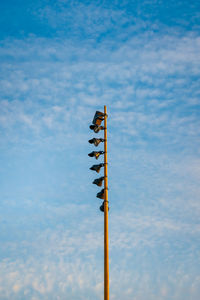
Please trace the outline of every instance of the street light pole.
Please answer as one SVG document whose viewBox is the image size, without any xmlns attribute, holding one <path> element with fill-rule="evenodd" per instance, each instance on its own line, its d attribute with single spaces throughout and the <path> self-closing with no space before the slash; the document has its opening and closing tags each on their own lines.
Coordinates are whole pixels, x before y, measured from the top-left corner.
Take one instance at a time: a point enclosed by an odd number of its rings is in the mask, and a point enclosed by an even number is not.
<svg viewBox="0 0 200 300">
<path fill-rule="evenodd" d="M 104 106 L 104 116 L 105 114 L 104 121 L 104 169 L 104 217 L 104 300 L 109 300 L 109 250 L 108 231 L 108 186 L 107 167 L 107 108 L 108 107 Z"/>
</svg>

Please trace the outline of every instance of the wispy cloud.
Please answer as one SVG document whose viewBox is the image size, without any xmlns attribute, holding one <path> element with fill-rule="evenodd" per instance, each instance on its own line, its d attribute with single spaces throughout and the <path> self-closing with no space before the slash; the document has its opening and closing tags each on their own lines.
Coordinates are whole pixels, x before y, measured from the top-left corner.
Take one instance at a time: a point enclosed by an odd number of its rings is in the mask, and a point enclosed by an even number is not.
<svg viewBox="0 0 200 300">
<path fill-rule="evenodd" d="M 117 50 L 112 51 L 107 48 L 106 44 L 101 46 L 97 50 L 87 45 L 80 50 L 78 47 L 69 45 L 67 41 L 60 41 L 50 42 L 33 38 L 23 45 L 18 42 L 5 44 L 2 51 L 10 54 L 15 64 L 9 65 L 9 58 L 4 66 L 4 74 L 8 79 L 3 78 L 1 82 L 1 90 L 3 99 L 25 99 L 24 103 L 15 102 L 25 110 L 27 106 L 40 107 L 45 103 L 45 107 L 60 104 L 66 111 L 71 109 L 74 120 L 79 117 L 73 109 L 78 105 L 83 107 L 100 105 L 99 101 L 108 103 L 113 110 L 113 121 L 117 119 L 119 109 L 129 109 L 129 113 L 120 113 L 121 120 L 119 129 L 125 127 L 128 133 L 135 124 L 133 134 L 145 126 L 146 131 L 150 130 L 149 134 L 159 134 L 166 133 L 167 128 L 162 130 L 162 126 L 167 124 L 168 130 L 177 130 L 180 135 L 188 131 L 188 135 L 197 134 L 198 122 L 194 108 L 198 103 L 199 87 L 197 77 L 200 71 L 199 52 L 199 37 L 191 34 L 185 37 L 169 36 L 160 36 L 155 34 L 154 38 L 143 35 L 119 45 Z M 48 127 L 53 127 L 55 120 L 52 114 L 43 116 L 44 124 Z M 31 125 L 30 120 L 26 117 L 20 117 L 27 125 Z M 83 118 L 85 108 L 83 108 L 79 121 L 87 119 Z M 71 53 L 72 53 L 77 57 L 75 65 Z M 188 115 L 182 115 L 187 105 Z M 32 58 L 36 59 L 36 63 L 32 62 Z M 159 126 L 160 133 L 155 128 Z M 1 120 L 5 122 L 5 115 Z M 170 109 L 174 108 L 173 115 Z M 19 67 L 19 61 L 21 65 L 21 71 Z M 50 51 L 53 46 L 54 52 Z M 55 53 L 56 57 L 51 55 Z M 48 64 L 43 59 L 47 60 Z"/>
<path fill-rule="evenodd" d="M 87 141 L 93 134 L 88 127 L 96 110 L 101 110 L 105 103 L 108 107 L 109 140 L 108 145 L 109 166 L 110 246 L 110 275 L 111 299 L 138 300 L 199 299 L 200 284 L 198 255 L 199 251 L 199 191 L 199 150 L 200 58 L 199 53 L 200 43 L 198 15 L 187 1 L 169 2 L 167 6 L 159 1 L 119 2 L 91 3 L 72 1 L 45 2 L 43 6 L 36 1 L 29 13 L 31 26 L 34 19 L 39 29 L 28 34 L 22 33 L 1 40 L 0 55 L 1 71 L 0 78 L 0 139 L 1 163 L 0 174 L 1 196 L 1 228 L 0 299 L 101 299 L 103 292 L 103 216 L 99 210 L 100 202 L 95 198 L 97 190 L 91 183 L 97 176 L 88 169 L 95 162 L 87 156 L 91 146 Z M 170 14 L 163 15 L 165 9 Z"/>
</svg>

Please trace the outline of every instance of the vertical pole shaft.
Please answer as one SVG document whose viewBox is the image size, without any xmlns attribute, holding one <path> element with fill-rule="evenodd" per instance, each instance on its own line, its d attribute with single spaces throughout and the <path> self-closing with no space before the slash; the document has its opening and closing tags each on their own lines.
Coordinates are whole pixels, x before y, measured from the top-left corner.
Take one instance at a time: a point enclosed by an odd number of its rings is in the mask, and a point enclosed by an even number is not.
<svg viewBox="0 0 200 300">
<path fill-rule="evenodd" d="M 104 106 L 104 111 L 105 115 L 104 120 L 104 128 L 105 126 L 104 133 L 104 153 L 105 151 L 104 158 L 104 164 L 105 162 L 104 169 L 104 300 L 109 300 L 109 252 L 108 233 L 108 186 L 107 167 L 107 108 L 108 107 Z"/>
</svg>

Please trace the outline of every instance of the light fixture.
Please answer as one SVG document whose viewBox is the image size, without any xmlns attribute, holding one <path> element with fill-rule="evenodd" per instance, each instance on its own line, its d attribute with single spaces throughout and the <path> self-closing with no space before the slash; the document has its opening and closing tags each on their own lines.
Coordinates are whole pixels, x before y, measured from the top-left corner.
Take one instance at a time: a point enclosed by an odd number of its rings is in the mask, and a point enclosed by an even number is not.
<svg viewBox="0 0 200 300">
<path fill-rule="evenodd" d="M 101 124 L 101 123 L 104 119 L 105 114 L 99 111 L 96 111 L 95 116 L 94 114 L 93 122 L 91 122 L 95 125 L 96 125 L 100 126 Z"/>
<path fill-rule="evenodd" d="M 104 142 L 104 139 L 100 138 L 99 139 L 95 138 L 92 139 L 91 138 L 88 142 L 91 144 L 93 144 L 97 147 L 101 142 Z"/>
<path fill-rule="evenodd" d="M 93 183 L 94 184 L 96 184 L 98 186 L 102 186 L 102 185 L 104 178 L 105 177 L 101 177 L 99 178 L 94 180 Z"/>
<path fill-rule="evenodd" d="M 101 191 L 97 193 L 96 197 L 102 199 L 104 199 L 104 189 L 101 190 Z"/>
<path fill-rule="evenodd" d="M 101 130 L 104 130 L 104 127 L 102 126 L 95 125 L 91 125 L 89 126 L 91 130 L 92 130 L 96 133 L 97 133 Z"/>
<path fill-rule="evenodd" d="M 103 201 L 101 206 L 99 207 L 100 211 L 104 212 L 104 201 Z M 109 206 L 108 209 L 109 211 Z"/>
<path fill-rule="evenodd" d="M 96 171 L 98 174 L 100 171 L 101 167 L 105 166 L 104 165 L 104 163 L 101 163 L 97 165 L 93 165 L 90 169 Z"/>
<path fill-rule="evenodd" d="M 98 159 L 100 155 L 104 154 L 104 151 L 92 151 L 92 152 L 88 154 L 88 156 L 92 157 L 96 157 L 94 158 Z"/>
</svg>

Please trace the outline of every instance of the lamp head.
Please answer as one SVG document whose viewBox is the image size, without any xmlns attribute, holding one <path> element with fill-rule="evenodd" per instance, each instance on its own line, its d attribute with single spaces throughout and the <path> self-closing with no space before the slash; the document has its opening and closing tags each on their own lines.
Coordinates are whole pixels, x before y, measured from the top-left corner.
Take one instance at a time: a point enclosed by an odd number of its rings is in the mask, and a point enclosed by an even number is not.
<svg viewBox="0 0 200 300">
<path fill-rule="evenodd" d="M 103 204 L 99 207 L 100 211 L 104 212 L 104 202 L 101 203 Z M 109 211 L 109 206 L 108 209 Z"/>
<path fill-rule="evenodd" d="M 104 130 L 104 127 L 103 126 L 95 125 L 90 125 L 90 129 L 94 131 L 96 133 L 97 133 L 101 130 Z"/>
<path fill-rule="evenodd" d="M 100 207 L 99 206 L 100 211 L 104 212 L 104 201 Z"/>
<path fill-rule="evenodd" d="M 98 193 L 97 193 L 96 197 L 102 199 L 104 199 L 104 189 L 103 189 Z"/>
<path fill-rule="evenodd" d="M 95 116 L 94 114 L 93 122 L 91 122 L 95 125 L 96 125 L 100 126 L 101 124 L 101 123 L 104 119 L 105 114 L 99 111 L 96 111 Z"/>
<path fill-rule="evenodd" d="M 104 154 L 104 151 L 92 151 L 92 152 L 88 154 L 88 156 L 92 157 L 96 157 L 94 158 L 98 159 L 100 155 Z"/>
<path fill-rule="evenodd" d="M 105 166 L 104 165 L 104 163 L 100 163 L 102 164 L 94 165 L 89 169 L 96 171 L 98 174 L 100 171 L 101 167 Z"/>
<path fill-rule="evenodd" d="M 94 184 L 96 184 L 98 186 L 102 186 L 102 185 L 104 178 L 105 177 L 101 177 L 99 178 L 94 180 L 93 183 Z"/>
<path fill-rule="evenodd" d="M 97 147 L 101 142 L 104 142 L 104 139 L 100 138 L 99 139 L 95 138 L 92 139 L 91 138 L 88 142 L 91 144 L 93 144 Z"/>
</svg>

